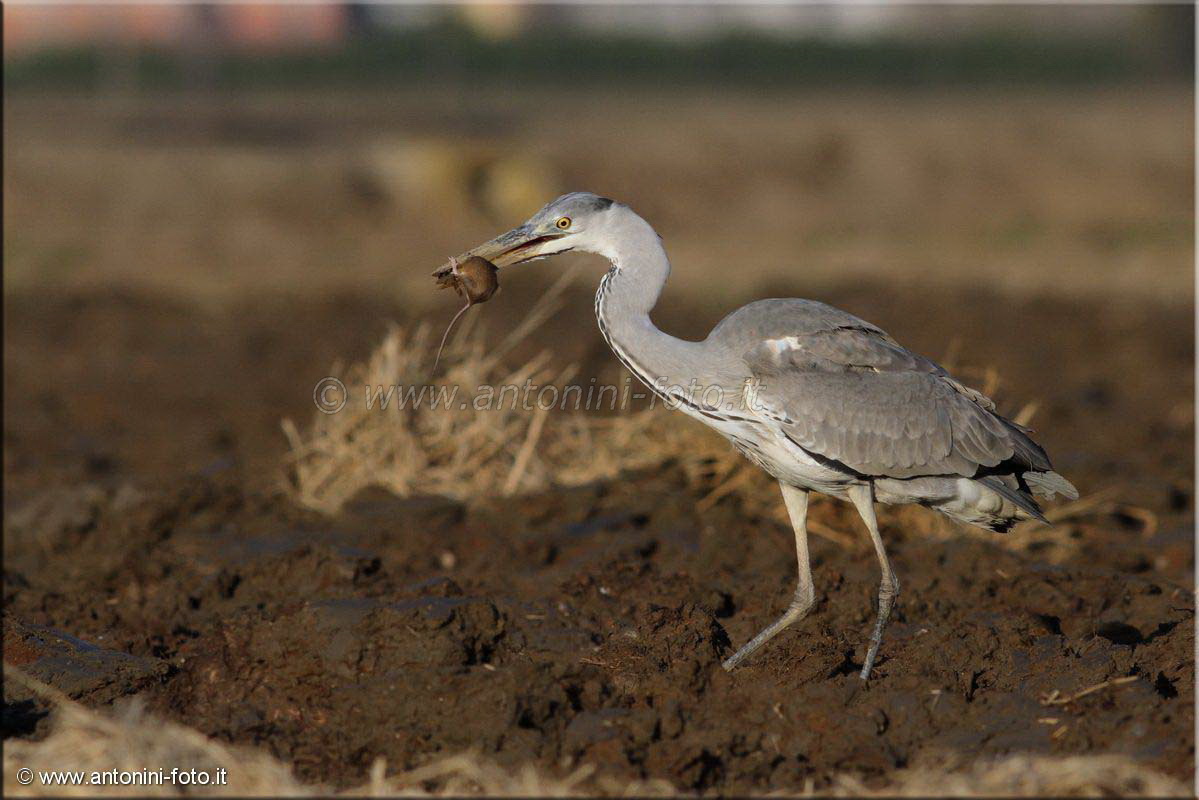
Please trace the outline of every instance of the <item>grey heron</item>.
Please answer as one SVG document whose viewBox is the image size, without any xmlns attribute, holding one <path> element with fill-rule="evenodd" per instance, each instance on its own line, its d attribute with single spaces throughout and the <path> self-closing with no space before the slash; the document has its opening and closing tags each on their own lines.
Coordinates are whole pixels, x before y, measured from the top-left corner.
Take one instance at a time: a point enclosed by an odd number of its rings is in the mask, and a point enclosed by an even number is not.
<svg viewBox="0 0 1199 800">
<path fill-rule="evenodd" d="M 458 263 L 479 256 L 502 268 L 570 251 L 591 252 L 611 262 L 595 297 L 595 311 L 601 333 L 619 360 L 653 392 L 726 437 L 744 456 L 778 480 L 794 532 L 798 566 L 798 582 L 786 612 L 722 663 L 730 671 L 781 631 L 805 617 L 816 603 L 805 526 L 810 491 L 850 501 L 866 525 L 881 567 L 877 617 L 859 677 L 870 677 L 899 587 L 879 531 L 874 504 L 921 504 L 958 521 L 1000 532 L 1025 519 L 1046 520 L 1033 496 L 1077 498 L 1077 489 L 1053 470 L 1045 451 L 1029 437 L 1029 430 L 997 414 L 993 400 L 953 379 L 941 366 L 904 348 L 879 327 L 829 305 L 806 299 L 764 299 L 731 312 L 701 341 L 687 341 L 662 332 L 649 318 L 672 269 L 661 239 L 651 226 L 627 206 L 584 191 L 557 197 L 520 226 L 457 257 Z M 450 265 L 434 273 L 443 278 Z"/>
</svg>

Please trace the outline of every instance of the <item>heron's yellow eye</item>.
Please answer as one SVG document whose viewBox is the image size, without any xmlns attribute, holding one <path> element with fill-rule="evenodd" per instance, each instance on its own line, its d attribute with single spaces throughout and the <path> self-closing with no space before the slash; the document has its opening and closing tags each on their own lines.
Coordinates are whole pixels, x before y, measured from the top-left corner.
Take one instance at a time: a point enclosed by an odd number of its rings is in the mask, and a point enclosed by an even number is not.
<svg viewBox="0 0 1199 800">
<path fill-rule="evenodd" d="M 558 219 L 556 223 L 557 228 L 564 230 L 569 229 L 573 221 L 568 217 L 565 216 Z"/>
</svg>

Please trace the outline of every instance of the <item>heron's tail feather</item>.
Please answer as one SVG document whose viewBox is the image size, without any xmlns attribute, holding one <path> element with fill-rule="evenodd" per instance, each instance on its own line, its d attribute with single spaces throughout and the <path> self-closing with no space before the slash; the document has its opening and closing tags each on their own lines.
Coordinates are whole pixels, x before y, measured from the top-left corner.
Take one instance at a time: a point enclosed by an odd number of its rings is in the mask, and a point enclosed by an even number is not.
<svg viewBox="0 0 1199 800">
<path fill-rule="evenodd" d="M 1030 472 L 1023 473 L 1022 477 L 1034 494 L 1047 498 L 1052 498 L 1057 493 L 1070 500 L 1076 500 L 1079 496 L 1078 490 L 1067 480 L 1059 474 L 1053 471 L 1041 472 Z"/>
<path fill-rule="evenodd" d="M 997 476 L 989 476 L 977 479 L 978 481 L 1014 505 L 1030 517 L 1047 524 L 1048 521 L 1031 495 L 1018 489 L 1009 486 Z"/>
<path fill-rule="evenodd" d="M 1051 471 L 982 476 L 971 479 L 958 479 L 956 489 L 946 501 L 932 504 L 934 508 L 957 520 L 996 532 L 1005 533 L 1020 522 L 1031 519 L 1050 524 L 1033 495 L 1048 497 L 1059 494 L 1072 499 L 1078 496 L 1076 489 L 1060 475 Z"/>
</svg>

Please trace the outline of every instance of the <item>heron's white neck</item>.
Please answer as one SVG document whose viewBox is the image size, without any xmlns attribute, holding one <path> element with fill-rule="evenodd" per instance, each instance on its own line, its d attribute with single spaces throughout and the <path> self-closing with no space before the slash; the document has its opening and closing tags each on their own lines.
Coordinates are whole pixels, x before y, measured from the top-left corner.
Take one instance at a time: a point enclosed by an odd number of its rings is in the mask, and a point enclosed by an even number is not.
<svg viewBox="0 0 1199 800">
<path fill-rule="evenodd" d="M 670 274 L 671 266 L 659 236 L 648 223 L 626 207 L 617 206 L 610 213 L 611 217 L 600 238 L 586 249 L 603 256 L 612 263 L 612 268 L 602 280 L 596 298 L 596 312 L 601 331 L 616 355 L 643 381 L 662 379 L 683 385 L 702 375 L 702 363 L 696 350 L 698 343 L 678 339 L 659 330 L 649 317 Z"/>
</svg>

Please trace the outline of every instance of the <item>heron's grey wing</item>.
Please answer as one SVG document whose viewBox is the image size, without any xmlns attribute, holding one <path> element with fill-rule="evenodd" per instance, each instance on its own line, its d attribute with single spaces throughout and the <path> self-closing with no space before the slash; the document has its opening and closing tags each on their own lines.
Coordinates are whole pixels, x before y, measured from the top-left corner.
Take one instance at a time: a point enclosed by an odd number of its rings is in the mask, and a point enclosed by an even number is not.
<svg viewBox="0 0 1199 800">
<path fill-rule="evenodd" d="M 744 354 L 768 340 L 787 340 L 798 337 L 814 352 L 837 363 L 867 366 L 881 370 L 905 369 L 941 375 L 961 392 L 985 408 L 994 411 L 994 404 L 989 398 L 955 381 L 937 364 L 902 347 L 882 329 L 841 309 L 817 301 L 794 298 L 773 298 L 753 302 L 729 314 L 709 334 L 707 340 L 737 354 Z"/>
<path fill-rule="evenodd" d="M 745 352 L 765 340 L 842 329 L 853 329 L 871 332 L 885 338 L 889 338 L 880 328 L 845 311 L 818 301 L 795 298 L 771 298 L 752 302 L 732 312 L 719 322 L 708 336 L 709 341 L 717 341 L 730 346 L 741 343 L 741 352 Z"/>
<path fill-rule="evenodd" d="M 1014 457 L 1048 469 L 1043 451 L 995 413 L 990 399 L 955 382 L 937 364 L 906 350 L 874 326 L 826 329 L 762 341 L 743 357 L 758 385 L 752 396 L 754 413 L 774 422 L 787 437 L 808 451 L 839 462 L 864 475 L 903 478 L 924 475 L 976 475 L 981 468 L 993 467 Z"/>
<path fill-rule="evenodd" d="M 903 347 L 882 330 L 839 327 L 817 331 L 794 342 L 812 356 L 845 366 L 871 369 L 877 372 L 912 372 L 935 376 L 974 403 L 989 411 L 995 411 L 995 403 L 987 396 L 956 381 L 940 365 Z M 790 337 L 782 341 L 791 341 Z"/>
</svg>

